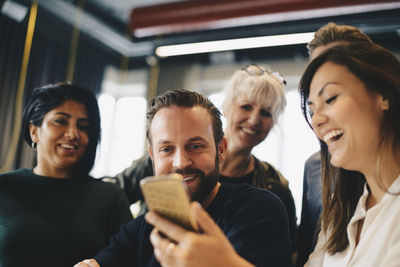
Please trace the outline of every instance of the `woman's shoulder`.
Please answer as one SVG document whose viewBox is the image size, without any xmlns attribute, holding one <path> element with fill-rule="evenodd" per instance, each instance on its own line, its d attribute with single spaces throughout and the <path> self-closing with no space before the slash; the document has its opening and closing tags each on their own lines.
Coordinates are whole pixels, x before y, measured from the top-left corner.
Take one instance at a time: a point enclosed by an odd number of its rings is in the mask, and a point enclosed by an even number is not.
<svg viewBox="0 0 400 267">
<path fill-rule="evenodd" d="M 31 169 L 25 168 L 20 168 L 22 169 L 17 169 L 12 171 L 1 173 L 0 174 L 0 180 L 4 180 L 20 178 L 25 177 L 31 176 L 33 174 Z"/>
<path fill-rule="evenodd" d="M 129 211 L 129 203 L 125 193 L 119 186 L 112 183 L 102 181 L 102 180 L 91 177 L 85 181 L 85 187 L 87 199 L 91 199 L 91 201 L 95 201 L 97 206 L 103 206 L 104 208 L 109 207 L 125 210 Z"/>
<path fill-rule="evenodd" d="M 261 180 L 259 179 L 274 181 L 286 188 L 288 188 L 289 184 L 288 180 L 284 177 L 282 173 L 271 164 L 265 161 L 261 161 L 255 157 L 254 156 L 255 160 L 256 178 L 256 179 Z"/>
<path fill-rule="evenodd" d="M 95 193 L 95 194 L 103 197 L 104 198 L 111 198 L 115 199 L 116 198 L 120 199 L 122 198 L 126 198 L 125 193 L 122 188 L 118 185 L 113 183 L 103 181 L 100 179 L 99 179 L 91 177 L 87 180 L 87 182 L 90 188 L 90 191 Z"/>
</svg>

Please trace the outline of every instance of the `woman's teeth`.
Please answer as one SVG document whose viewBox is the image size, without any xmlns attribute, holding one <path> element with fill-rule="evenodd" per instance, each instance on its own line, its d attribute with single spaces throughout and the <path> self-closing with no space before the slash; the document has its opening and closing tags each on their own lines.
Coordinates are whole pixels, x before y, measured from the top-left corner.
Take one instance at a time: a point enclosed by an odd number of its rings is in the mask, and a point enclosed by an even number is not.
<svg viewBox="0 0 400 267">
<path fill-rule="evenodd" d="M 324 142 L 328 144 L 334 141 L 335 141 L 343 135 L 344 131 L 342 130 L 333 130 L 329 132 L 323 137 Z"/>
<path fill-rule="evenodd" d="M 71 150 L 76 149 L 76 147 L 72 145 L 66 144 L 60 144 L 61 147 L 65 149 Z"/>
<path fill-rule="evenodd" d="M 256 131 L 246 128 L 242 128 L 243 131 L 248 134 L 253 135 L 257 133 Z"/>
</svg>

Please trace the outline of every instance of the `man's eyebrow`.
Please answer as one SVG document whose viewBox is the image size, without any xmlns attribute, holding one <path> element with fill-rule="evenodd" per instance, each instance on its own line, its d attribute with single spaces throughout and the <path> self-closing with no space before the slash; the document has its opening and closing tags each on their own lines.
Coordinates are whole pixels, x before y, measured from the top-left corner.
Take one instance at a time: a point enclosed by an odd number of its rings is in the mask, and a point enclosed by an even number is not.
<svg viewBox="0 0 400 267">
<path fill-rule="evenodd" d="M 335 82 L 329 82 L 327 83 L 320 89 L 318 93 L 318 97 L 320 97 L 323 93 L 327 86 L 331 84 L 339 84 Z M 314 104 L 310 101 L 307 101 L 307 105 L 309 105 Z"/>
<path fill-rule="evenodd" d="M 187 142 L 194 142 L 198 141 L 208 143 L 207 139 L 201 136 L 196 136 L 194 137 L 193 137 L 187 140 Z M 173 142 L 166 139 L 162 139 L 156 142 L 156 143 L 160 145 L 168 144 L 172 144 Z"/>
<path fill-rule="evenodd" d="M 162 140 L 157 141 L 157 144 L 161 145 L 164 144 L 169 144 L 173 142 L 166 140 L 162 139 Z"/>
<path fill-rule="evenodd" d="M 192 142 L 199 141 L 208 143 L 207 139 L 203 138 L 205 137 L 200 136 L 196 136 L 191 138 L 187 141 Z"/>
</svg>

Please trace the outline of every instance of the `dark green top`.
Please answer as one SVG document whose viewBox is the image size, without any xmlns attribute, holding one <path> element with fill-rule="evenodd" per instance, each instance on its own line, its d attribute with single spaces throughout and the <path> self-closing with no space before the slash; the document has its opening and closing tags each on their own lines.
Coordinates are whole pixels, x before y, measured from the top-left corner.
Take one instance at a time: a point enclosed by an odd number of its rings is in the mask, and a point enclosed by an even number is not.
<svg viewBox="0 0 400 267">
<path fill-rule="evenodd" d="M 31 169 L 21 169 L 11 172 L 0 174 L 0 267 L 49 266 L 72 266 L 83 259 L 93 257 L 99 250 L 107 245 L 111 236 L 119 230 L 120 225 L 132 219 L 127 199 L 120 188 L 115 185 L 99 181 L 88 176 L 77 179 L 60 179 L 34 175 Z"/>
</svg>

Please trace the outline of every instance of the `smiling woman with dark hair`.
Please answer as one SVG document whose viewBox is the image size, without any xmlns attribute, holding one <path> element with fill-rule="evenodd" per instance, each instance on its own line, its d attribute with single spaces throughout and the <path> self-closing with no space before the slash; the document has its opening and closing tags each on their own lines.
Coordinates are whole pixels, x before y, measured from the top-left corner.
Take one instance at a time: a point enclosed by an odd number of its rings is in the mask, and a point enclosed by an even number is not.
<svg viewBox="0 0 400 267">
<path fill-rule="evenodd" d="M 400 62 L 393 54 L 378 45 L 367 43 L 336 45 L 312 61 L 304 72 L 300 85 L 300 90 L 304 115 L 321 143 L 322 171 L 322 198 L 323 206 L 321 218 L 321 230 L 315 250 L 310 257 L 307 266 L 399 266 L 400 248 L 400 205 Z"/>
<path fill-rule="evenodd" d="M 24 110 L 23 119 L 23 135 L 28 144 L 36 151 L 37 163 L 33 169 L 21 169 L 6 173 L 0 174 L 0 241 L 0 266 L 72 266 L 78 259 L 95 255 L 101 248 L 108 244 L 109 238 L 118 230 L 120 225 L 132 218 L 127 200 L 121 189 L 114 185 L 95 180 L 88 175 L 93 166 L 100 135 L 100 121 L 98 104 L 94 94 L 87 89 L 71 84 L 60 83 L 35 89 Z"/>
</svg>

